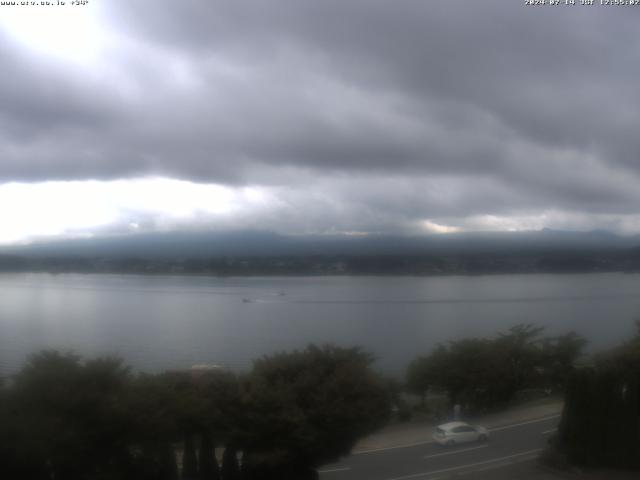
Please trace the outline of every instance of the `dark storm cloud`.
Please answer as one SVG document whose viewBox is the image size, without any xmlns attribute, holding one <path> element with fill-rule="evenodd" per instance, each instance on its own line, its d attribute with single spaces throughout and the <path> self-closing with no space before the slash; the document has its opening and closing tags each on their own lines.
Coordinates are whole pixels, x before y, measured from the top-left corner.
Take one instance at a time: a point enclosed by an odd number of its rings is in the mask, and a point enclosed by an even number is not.
<svg viewBox="0 0 640 480">
<path fill-rule="evenodd" d="M 4 122 L 4 130 L 14 135 L 28 139 L 33 135 L 45 133 L 49 130 L 65 126 L 84 125 L 99 128 L 108 116 L 108 112 L 104 111 L 107 106 L 96 102 L 96 98 L 79 92 L 84 90 L 77 79 L 45 64 L 40 65 L 25 58 L 22 52 L 11 44 L 10 39 L 2 35 L 0 30 L 0 62 L 5 73 L 1 81 L 0 98 L 0 117 Z"/>
<path fill-rule="evenodd" d="M 190 0 L 172 2 L 115 0 L 104 6 L 107 25 L 119 42 L 92 67 L 67 69 L 61 63 L 51 67 L 0 45 L 0 58 L 13 74 L 0 78 L 0 181 L 131 177 L 150 174 L 235 185 L 266 185 L 278 188 L 289 204 L 308 207 L 309 201 L 318 201 L 317 216 L 325 212 L 365 226 L 393 224 L 393 219 L 448 218 L 552 209 L 603 214 L 637 214 L 640 197 L 635 186 L 640 174 L 640 95 L 636 86 L 640 71 L 639 10 L 629 7 L 524 7 L 523 2 L 487 0 L 447 2 L 360 0 L 233 2 Z M 309 194 L 321 190 L 341 204 L 332 208 Z"/>
</svg>

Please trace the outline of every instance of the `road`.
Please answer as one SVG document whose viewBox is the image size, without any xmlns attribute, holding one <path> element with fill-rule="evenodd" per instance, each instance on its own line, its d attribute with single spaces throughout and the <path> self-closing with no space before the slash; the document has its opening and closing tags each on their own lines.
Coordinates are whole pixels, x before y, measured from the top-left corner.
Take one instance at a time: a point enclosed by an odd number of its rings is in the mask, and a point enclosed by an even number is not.
<svg viewBox="0 0 640 480">
<path fill-rule="evenodd" d="M 498 468 L 535 458 L 546 444 L 548 438 L 555 431 L 559 418 L 559 414 L 541 419 L 531 420 L 490 430 L 490 440 L 486 443 L 469 443 L 451 448 L 446 448 L 432 442 L 430 438 L 426 438 L 424 443 L 405 447 L 376 450 L 351 455 L 338 463 L 322 467 L 319 471 L 321 480 L 426 480 L 466 474 Z"/>
</svg>

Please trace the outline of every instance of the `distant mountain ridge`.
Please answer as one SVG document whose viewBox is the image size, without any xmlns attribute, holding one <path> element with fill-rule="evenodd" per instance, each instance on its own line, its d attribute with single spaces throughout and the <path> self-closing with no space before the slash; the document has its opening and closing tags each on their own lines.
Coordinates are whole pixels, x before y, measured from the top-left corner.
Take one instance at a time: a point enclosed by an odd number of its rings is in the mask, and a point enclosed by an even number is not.
<svg viewBox="0 0 640 480">
<path fill-rule="evenodd" d="M 29 245 L 0 247 L 0 255 L 17 255 L 27 257 L 65 257 L 169 259 L 231 257 L 248 257 L 366 255 L 456 255 L 562 253 L 618 251 L 640 247 L 640 236 L 622 236 L 606 231 L 577 232 L 545 229 L 537 231 L 507 232 L 481 232 L 438 234 L 418 236 L 368 235 L 285 235 L 261 231 L 152 233 L 82 239 L 63 240 L 35 243 Z"/>
</svg>

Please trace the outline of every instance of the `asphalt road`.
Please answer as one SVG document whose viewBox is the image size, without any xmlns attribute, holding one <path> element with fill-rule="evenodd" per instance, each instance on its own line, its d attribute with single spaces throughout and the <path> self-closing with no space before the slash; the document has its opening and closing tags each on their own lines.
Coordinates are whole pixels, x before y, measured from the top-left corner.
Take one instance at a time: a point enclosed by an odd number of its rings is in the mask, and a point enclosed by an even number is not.
<svg viewBox="0 0 640 480">
<path fill-rule="evenodd" d="M 361 453 L 350 456 L 338 463 L 322 467 L 319 471 L 321 480 L 423 480 L 449 477 L 455 475 L 464 475 L 482 471 L 504 467 L 519 462 L 529 461 L 538 455 L 557 426 L 559 415 L 544 419 L 528 421 L 517 424 L 496 428 L 490 430 L 490 440 L 486 443 L 469 443 L 453 447 L 443 447 L 430 441 L 430 438 L 425 438 L 425 443 L 408 447 L 386 449 Z"/>
</svg>

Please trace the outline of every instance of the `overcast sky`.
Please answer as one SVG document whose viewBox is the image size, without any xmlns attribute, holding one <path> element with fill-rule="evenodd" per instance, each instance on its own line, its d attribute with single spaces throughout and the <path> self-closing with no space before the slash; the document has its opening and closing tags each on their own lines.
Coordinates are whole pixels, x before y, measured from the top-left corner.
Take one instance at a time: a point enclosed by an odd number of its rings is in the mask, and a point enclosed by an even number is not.
<svg viewBox="0 0 640 480">
<path fill-rule="evenodd" d="M 180 229 L 261 229 L 287 233 L 438 233 L 462 230 L 605 229 L 640 234 L 640 6 L 524 6 L 524 0 L 411 1 L 367 0 L 224 1 L 204 0 L 89 0 L 88 6 L 0 6 L 0 243 L 22 242 L 37 238 Z"/>
</svg>

